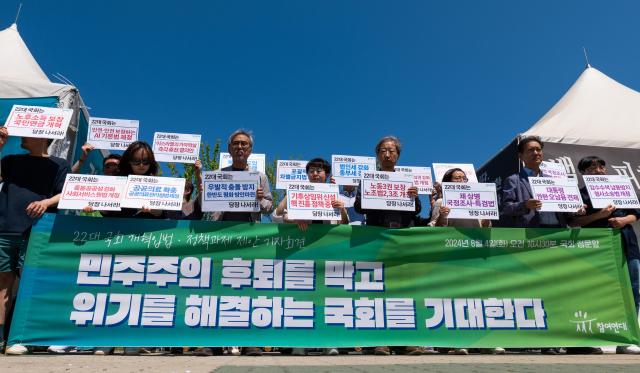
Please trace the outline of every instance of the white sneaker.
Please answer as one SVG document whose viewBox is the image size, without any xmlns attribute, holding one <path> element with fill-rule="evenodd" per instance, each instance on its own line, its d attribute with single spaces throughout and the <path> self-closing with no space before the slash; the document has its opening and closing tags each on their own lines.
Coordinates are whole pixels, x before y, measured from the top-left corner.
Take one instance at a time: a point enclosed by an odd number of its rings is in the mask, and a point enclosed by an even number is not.
<svg viewBox="0 0 640 373">
<path fill-rule="evenodd" d="M 618 346 L 616 349 L 616 354 L 640 354 L 640 347 L 635 345 L 629 345 L 627 346 Z"/>
<path fill-rule="evenodd" d="M 235 346 L 234 346 L 230 348 L 230 354 L 234 356 L 240 356 L 241 354 L 241 352 L 239 348 Z"/>
<path fill-rule="evenodd" d="M 339 350 L 336 348 L 325 348 L 324 351 L 325 355 L 331 356 L 335 356 L 339 355 Z"/>
<path fill-rule="evenodd" d="M 500 347 L 498 347 L 491 349 L 491 351 L 492 354 L 501 355 L 506 353 L 506 351 L 505 349 Z"/>
<path fill-rule="evenodd" d="M 28 353 L 28 350 L 26 346 L 19 344 L 13 344 L 15 345 L 8 346 L 5 352 L 6 355 L 23 355 Z"/>
<path fill-rule="evenodd" d="M 50 346 L 47 348 L 47 352 L 53 354 L 64 354 L 68 353 L 74 349 L 74 347 L 72 346 L 60 346 L 52 345 L 54 346 Z"/>
</svg>

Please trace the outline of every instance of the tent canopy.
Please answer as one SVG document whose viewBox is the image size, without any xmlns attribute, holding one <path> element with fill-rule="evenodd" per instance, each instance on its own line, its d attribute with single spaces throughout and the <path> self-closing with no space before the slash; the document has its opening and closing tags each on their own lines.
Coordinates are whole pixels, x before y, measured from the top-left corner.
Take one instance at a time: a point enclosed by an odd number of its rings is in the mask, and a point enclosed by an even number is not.
<svg viewBox="0 0 640 373">
<path fill-rule="evenodd" d="M 594 68 L 588 66 L 573 85 L 565 94 L 540 120 L 524 133 L 525 136 L 532 135 L 541 137 L 543 141 L 572 144 L 613 147 L 636 148 L 640 147 L 640 93 L 633 90 L 621 84 Z"/>
<path fill-rule="evenodd" d="M 10 27 L 0 31 L 0 51 L 2 51 L 2 57 L 0 60 L 0 97 L 23 98 L 30 97 L 65 96 L 67 92 L 75 90 L 75 87 L 68 85 L 51 83 L 31 53 L 21 37 L 18 31 L 16 24 L 12 24 Z"/>
</svg>

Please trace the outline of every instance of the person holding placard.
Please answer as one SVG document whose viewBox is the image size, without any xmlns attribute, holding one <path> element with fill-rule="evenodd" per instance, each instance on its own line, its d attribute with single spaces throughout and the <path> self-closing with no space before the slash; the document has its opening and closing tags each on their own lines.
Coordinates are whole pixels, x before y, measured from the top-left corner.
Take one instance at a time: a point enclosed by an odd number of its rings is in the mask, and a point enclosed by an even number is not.
<svg viewBox="0 0 640 373">
<path fill-rule="evenodd" d="M 500 226 L 522 228 L 567 228 L 565 213 L 543 212 L 538 211 L 542 206 L 542 201 L 533 198 L 532 190 L 528 177 L 540 177 L 544 176 L 540 168 L 543 158 L 543 150 L 544 144 L 538 136 L 526 136 L 517 144 L 518 156 L 524 165 L 520 172 L 507 177 L 503 183 Z M 540 353 L 554 355 L 561 353 L 560 348 L 542 348 Z"/>
<path fill-rule="evenodd" d="M 66 160 L 49 155 L 47 150 L 53 139 L 22 137 L 21 147 L 29 152 L 28 154 L 8 155 L 2 158 L 1 163 L 2 184 L 0 194 L 0 330 L 8 326 L 8 314 L 13 296 L 14 285 L 19 278 L 26 253 L 28 237 L 32 226 L 45 212 L 57 213 L 56 206 L 60 198 L 66 176 L 70 171 L 70 166 Z M 7 346 L 7 354 L 21 355 L 28 352 L 27 348 L 21 345 Z M 0 151 L 8 140 L 7 127 L 0 127 Z"/>
<path fill-rule="evenodd" d="M 289 222 L 296 223 L 301 231 L 307 231 L 309 224 L 349 224 L 349 218 L 347 210 L 344 206 L 344 202 L 339 199 L 333 200 L 331 204 L 333 208 L 340 209 L 341 220 L 289 220 L 287 213 L 287 201 L 286 194 L 272 214 L 272 221 L 277 223 L 284 222 Z M 325 183 L 330 178 L 331 166 L 327 161 L 321 158 L 315 158 L 307 162 L 305 169 L 310 183 Z"/>
<path fill-rule="evenodd" d="M 366 215 L 366 225 L 371 226 L 376 226 L 388 228 L 406 228 L 414 225 L 414 220 L 421 210 L 421 203 L 418 197 L 418 189 L 414 186 L 410 186 L 407 191 L 408 196 L 414 199 L 415 206 L 413 211 L 389 210 L 362 209 L 362 189 L 359 189 L 354 205 L 356 212 Z M 377 144 L 375 149 L 379 171 L 395 172 L 395 167 L 399 158 L 402 148 L 400 141 L 396 136 L 384 136 Z M 431 348 L 424 349 L 417 346 L 405 346 L 403 353 L 410 355 L 420 355 L 424 353 L 433 353 Z M 374 348 L 374 354 L 379 355 L 391 355 L 391 349 L 387 346 L 379 346 Z"/>
<path fill-rule="evenodd" d="M 272 214 L 272 221 L 277 223 L 286 222 L 296 223 L 301 231 L 307 231 L 309 224 L 349 224 L 349 217 L 343 201 L 336 199 L 332 201 L 332 207 L 340 210 L 341 220 L 289 220 L 287 213 L 287 198 L 286 194 Z M 310 183 L 326 183 L 330 177 L 331 171 L 331 166 L 328 161 L 321 158 L 315 158 L 306 163 L 305 169 Z M 306 355 L 308 349 L 302 348 L 292 348 L 292 355 Z M 323 352 L 327 355 L 339 355 L 338 348 L 325 348 Z"/>
<path fill-rule="evenodd" d="M 502 189 L 501 218 L 500 225 L 507 227 L 530 228 L 567 228 L 567 218 L 565 213 L 549 212 L 542 212 L 538 211 L 542 206 L 542 201 L 533 198 L 532 189 L 528 179 L 533 176 L 538 177 L 544 176 L 540 168 L 543 158 L 543 150 L 544 144 L 538 136 L 529 136 L 522 139 L 518 144 L 518 156 L 524 165 L 520 172 L 507 177 L 503 183 Z"/>
<path fill-rule="evenodd" d="M 366 224 L 372 226 L 376 226 L 388 228 L 405 228 L 413 225 L 415 216 L 419 214 L 421 210 L 421 203 L 418 197 L 418 191 L 416 186 L 410 186 L 407 191 L 408 196 L 414 199 L 415 203 L 415 207 L 413 211 L 388 210 L 362 209 L 362 202 L 361 189 L 359 189 L 354 205 L 356 212 L 366 215 Z M 401 152 L 401 144 L 398 138 L 394 136 L 386 136 L 379 141 L 375 148 L 379 170 L 387 172 L 395 172 L 395 168 Z"/>
<path fill-rule="evenodd" d="M 428 225 L 431 226 L 437 226 L 441 227 L 446 226 L 465 228 L 480 227 L 491 227 L 491 221 L 486 219 L 449 219 L 448 216 L 451 208 L 442 205 L 443 201 L 442 197 L 435 201 L 430 221 Z M 443 176 L 441 182 L 453 182 L 466 183 L 468 180 L 466 175 L 462 169 L 458 168 L 454 168 L 447 171 Z"/>
<path fill-rule="evenodd" d="M 259 172 L 260 184 L 256 191 L 256 198 L 260 203 L 260 212 L 249 212 L 221 211 L 212 213 L 211 220 L 222 221 L 261 222 L 261 214 L 270 214 L 273 210 L 273 199 L 267 178 L 264 173 Z M 248 130 L 238 129 L 229 136 L 228 143 L 228 151 L 232 158 L 232 165 L 227 167 L 222 168 L 216 171 L 249 171 L 248 160 L 252 152 L 254 141 L 251 133 Z"/>
<path fill-rule="evenodd" d="M 127 176 L 131 175 L 146 176 L 156 176 L 159 168 L 158 164 L 155 160 L 154 154 L 151 147 L 148 143 L 141 141 L 136 141 L 129 145 L 122 155 L 119 164 L 119 176 Z M 147 207 L 141 209 L 127 208 L 122 208 L 121 211 L 103 212 L 103 216 L 112 217 L 137 218 L 157 219 L 166 217 L 163 210 L 153 210 Z"/>
<path fill-rule="evenodd" d="M 580 189 L 583 202 L 586 206 L 586 215 L 573 217 L 570 222 L 570 226 L 574 227 L 593 228 L 609 228 L 620 229 L 622 246 L 627 263 L 634 300 L 636 307 L 636 311 L 640 310 L 640 292 L 639 288 L 640 276 L 640 250 L 636 234 L 631 224 L 637 221 L 640 216 L 640 210 L 636 209 L 617 209 L 613 204 L 601 209 L 595 209 L 592 204 L 589 194 L 585 186 Z M 581 159 L 578 164 L 578 171 L 583 175 L 606 175 L 606 163 L 602 158 L 595 156 L 589 156 Z M 632 345 L 628 346 L 620 346 L 616 348 L 616 353 L 627 354 L 640 354 L 640 347 Z M 586 350 L 581 352 L 593 353 L 594 352 Z"/>
</svg>

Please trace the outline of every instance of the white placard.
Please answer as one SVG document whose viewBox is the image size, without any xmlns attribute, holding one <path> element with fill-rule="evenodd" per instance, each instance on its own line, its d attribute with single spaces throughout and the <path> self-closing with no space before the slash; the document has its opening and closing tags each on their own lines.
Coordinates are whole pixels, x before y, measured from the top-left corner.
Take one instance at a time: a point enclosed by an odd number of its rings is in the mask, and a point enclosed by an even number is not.
<svg viewBox="0 0 640 373">
<path fill-rule="evenodd" d="M 277 166 L 276 189 L 287 190 L 289 184 L 293 182 L 302 183 L 308 182 L 308 177 L 306 173 L 306 169 L 307 161 L 293 160 L 278 160 Z"/>
<path fill-rule="evenodd" d="M 576 179 L 563 179 L 547 177 L 529 177 L 529 181 L 534 198 L 542 202 L 542 208 L 538 211 L 549 212 L 576 212 L 584 206 Z"/>
<path fill-rule="evenodd" d="M 121 207 L 126 208 L 140 208 L 144 207 L 159 210 L 174 210 L 178 211 L 182 209 L 183 196 L 185 185 L 185 179 L 181 178 L 129 175 L 125 189 L 124 198 L 121 203 Z"/>
<path fill-rule="evenodd" d="M 66 132 L 71 120 L 73 113 L 73 109 L 65 109 L 35 106 L 17 105 L 13 105 L 12 109 L 5 123 L 10 136 L 30 137 L 39 138 L 61 139 L 66 136 Z"/>
<path fill-rule="evenodd" d="M 67 174 L 59 203 L 58 204 L 58 209 L 71 209 L 80 210 L 86 207 L 90 207 L 95 210 L 110 211 L 120 211 L 120 203 L 127 181 L 127 177 L 121 176 L 89 175 L 75 174 Z"/>
<path fill-rule="evenodd" d="M 154 132 L 153 149 L 156 161 L 161 162 L 194 163 L 199 157 L 201 135 L 197 134 L 186 134 L 174 133 Z"/>
<path fill-rule="evenodd" d="M 499 211 L 497 199 L 496 187 L 494 183 L 467 183 L 445 182 L 442 183 L 443 199 L 443 206 L 450 207 L 448 218 L 457 219 L 480 219 L 499 220 Z"/>
<path fill-rule="evenodd" d="M 252 153 L 247 160 L 249 171 L 257 171 L 265 174 L 265 162 L 266 158 L 265 154 L 258 154 Z M 219 168 L 228 167 L 232 165 L 232 158 L 230 154 L 225 152 L 221 152 L 219 158 Z"/>
<path fill-rule="evenodd" d="M 257 199 L 257 190 L 260 186 L 260 177 L 258 172 L 226 171 L 208 171 L 203 173 L 203 179 L 202 210 L 206 212 L 211 211 L 260 212 L 260 205 Z"/>
<path fill-rule="evenodd" d="M 540 169 L 544 177 L 561 178 L 566 178 L 568 177 L 565 166 L 559 163 L 543 161 L 540 166 Z"/>
<path fill-rule="evenodd" d="M 413 183 L 418 189 L 418 193 L 421 194 L 428 195 L 432 193 L 433 183 L 431 171 L 430 167 L 403 166 L 402 166 L 395 166 L 395 170 L 401 172 L 409 173 L 413 175 Z"/>
<path fill-rule="evenodd" d="M 114 150 L 124 150 L 133 142 L 138 140 L 139 130 L 139 120 L 96 118 L 90 118 L 87 136 L 87 142 L 92 145 L 97 149 Z"/>
<path fill-rule="evenodd" d="M 407 173 L 397 172 L 369 171 L 363 172 L 361 191 L 361 208 L 366 209 L 391 210 L 415 211 L 415 198 L 408 196 L 408 190 L 413 184 L 413 176 Z"/>
<path fill-rule="evenodd" d="M 604 208 L 613 204 L 616 208 L 640 208 L 640 203 L 638 200 L 637 195 L 629 177 L 622 175 L 584 175 L 583 179 L 594 208 Z"/>
<path fill-rule="evenodd" d="M 289 183 L 287 190 L 287 211 L 288 219 L 295 220 L 341 220 L 341 215 L 340 210 L 332 207 L 332 201 L 338 199 L 339 189 L 338 184 L 314 183 Z"/>
<path fill-rule="evenodd" d="M 447 171 L 454 168 L 461 168 L 466 175 L 468 182 L 477 183 L 478 181 L 473 164 L 465 164 L 451 163 L 453 164 L 445 163 L 433 163 L 433 169 L 435 176 L 435 182 L 442 182 L 442 178 Z"/>
<path fill-rule="evenodd" d="M 342 155 L 332 155 L 332 175 L 337 185 L 351 185 L 356 186 L 359 184 L 363 171 L 376 171 L 376 158 L 373 157 Z"/>
</svg>

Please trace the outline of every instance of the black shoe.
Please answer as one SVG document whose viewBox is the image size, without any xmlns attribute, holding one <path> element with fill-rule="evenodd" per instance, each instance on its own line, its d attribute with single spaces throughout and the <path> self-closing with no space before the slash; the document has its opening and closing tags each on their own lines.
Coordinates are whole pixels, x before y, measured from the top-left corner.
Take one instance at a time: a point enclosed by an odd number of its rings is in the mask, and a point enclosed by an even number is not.
<svg viewBox="0 0 640 373">
<path fill-rule="evenodd" d="M 566 349 L 566 353 L 569 354 L 573 355 L 588 354 L 603 354 L 603 352 L 601 348 L 595 347 L 567 347 Z"/>
<path fill-rule="evenodd" d="M 541 354 L 550 355 L 557 355 L 561 353 L 560 349 L 558 348 L 542 348 L 541 350 Z"/>
</svg>

